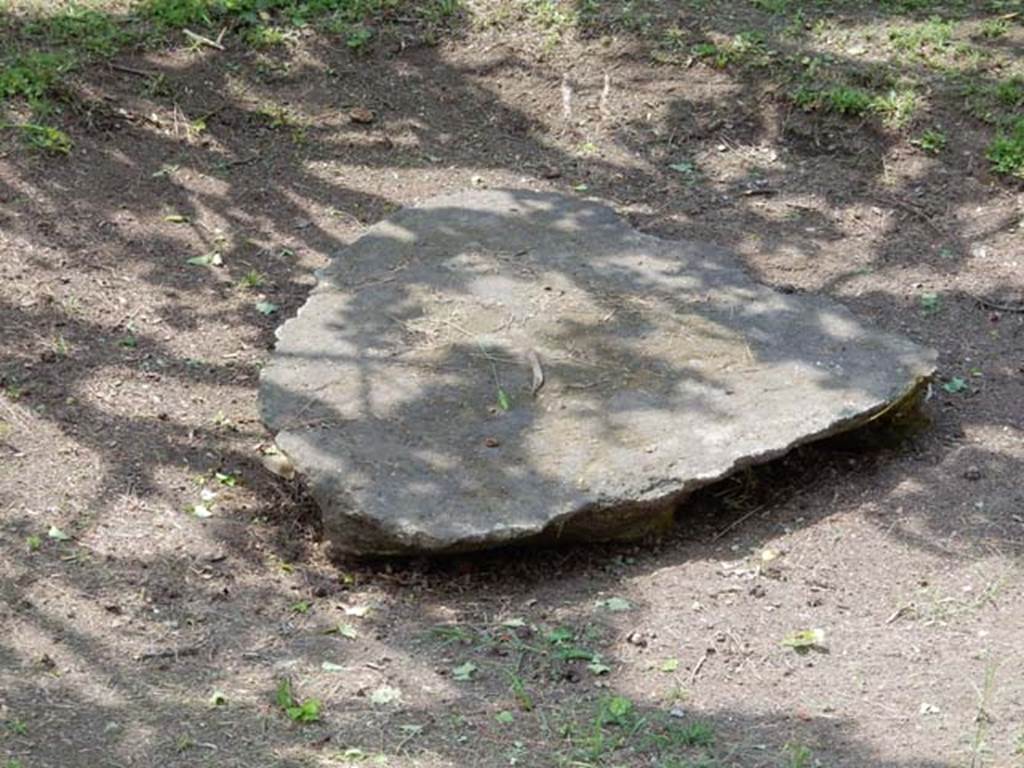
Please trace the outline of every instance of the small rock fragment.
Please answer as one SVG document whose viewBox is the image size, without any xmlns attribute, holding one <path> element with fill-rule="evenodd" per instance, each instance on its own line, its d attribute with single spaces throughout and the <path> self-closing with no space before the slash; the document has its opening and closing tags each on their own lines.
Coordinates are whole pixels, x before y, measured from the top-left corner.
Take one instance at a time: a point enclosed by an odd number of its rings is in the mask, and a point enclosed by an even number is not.
<svg viewBox="0 0 1024 768">
<path fill-rule="evenodd" d="M 638 631 L 633 631 L 627 637 L 627 642 L 635 646 L 643 648 L 647 647 L 648 643 L 647 639 L 643 633 Z"/>
<path fill-rule="evenodd" d="M 371 124 L 375 119 L 375 113 L 366 107 L 358 106 L 353 108 L 349 112 L 350 119 L 353 123 L 362 124 Z"/>
</svg>

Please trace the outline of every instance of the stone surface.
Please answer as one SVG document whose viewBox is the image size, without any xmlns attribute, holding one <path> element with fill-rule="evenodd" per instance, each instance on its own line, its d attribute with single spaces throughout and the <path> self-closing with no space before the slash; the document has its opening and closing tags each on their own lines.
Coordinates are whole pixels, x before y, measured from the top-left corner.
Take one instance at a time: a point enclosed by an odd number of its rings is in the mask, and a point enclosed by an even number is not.
<svg viewBox="0 0 1024 768">
<path fill-rule="evenodd" d="M 332 260 L 303 309 L 279 329 L 277 349 L 263 372 L 260 393 L 263 419 L 321 504 L 326 533 L 341 550 L 367 554 L 455 551 L 486 547 L 539 536 L 609 538 L 638 534 L 663 522 L 680 495 L 806 442 L 856 426 L 914 390 L 934 371 L 934 354 L 905 339 L 868 328 L 827 297 L 778 293 L 753 281 L 729 252 L 703 243 L 662 240 L 638 233 L 604 205 L 560 195 L 511 190 L 478 191 L 437 199 L 392 215 Z"/>
</svg>

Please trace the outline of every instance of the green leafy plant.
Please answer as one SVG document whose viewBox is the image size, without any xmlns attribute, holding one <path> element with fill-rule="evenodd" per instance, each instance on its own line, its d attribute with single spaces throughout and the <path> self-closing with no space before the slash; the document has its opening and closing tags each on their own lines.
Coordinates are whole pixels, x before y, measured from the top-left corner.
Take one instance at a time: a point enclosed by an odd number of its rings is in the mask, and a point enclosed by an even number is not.
<svg viewBox="0 0 1024 768">
<path fill-rule="evenodd" d="M 602 725 L 628 726 L 634 714 L 634 704 L 629 699 L 622 696 L 613 696 L 602 700 L 599 706 L 597 718 L 598 723 Z"/>
<path fill-rule="evenodd" d="M 353 51 L 360 51 L 364 49 L 373 38 L 373 31 L 369 28 L 361 24 L 350 26 L 347 30 L 345 37 L 346 46 Z"/>
<path fill-rule="evenodd" d="M 935 129 L 929 129 L 925 131 L 916 139 L 911 142 L 922 149 L 922 150 L 931 154 L 938 154 L 947 146 L 947 137 L 941 130 Z"/>
<path fill-rule="evenodd" d="M 452 669 L 452 679 L 461 682 L 468 682 L 473 680 L 478 670 L 477 665 L 472 662 L 468 661 Z"/>
<path fill-rule="evenodd" d="M 249 289 L 256 289 L 262 287 L 266 280 L 266 276 L 258 270 L 252 269 L 247 272 L 242 278 L 239 283 L 242 288 Z"/>
<path fill-rule="evenodd" d="M 276 689 L 275 700 L 277 705 L 292 721 L 300 723 L 312 723 L 320 720 L 321 705 L 319 701 L 311 698 L 300 702 L 294 698 L 290 681 L 286 678 L 280 681 Z"/>
<path fill-rule="evenodd" d="M 34 99 L 40 99 L 47 94 L 64 72 L 71 68 L 72 62 L 66 55 L 52 52 L 33 51 L 0 61 L 0 97 L 8 98 L 18 96 Z"/>
<path fill-rule="evenodd" d="M 967 382 L 963 377 L 955 376 L 942 384 L 943 390 L 951 394 L 959 394 L 969 389 L 969 386 Z"/>
<path fill-rule="evenodd" d="M 824 650 L 826 636 L 824 630 L 816 628 L 815 629 L 803 630 L 793 632 L 783 639 L 782 644 L 785 647 L 791 648 L 799 653 L 806 653 L 812 650 Z"/>
</svg>

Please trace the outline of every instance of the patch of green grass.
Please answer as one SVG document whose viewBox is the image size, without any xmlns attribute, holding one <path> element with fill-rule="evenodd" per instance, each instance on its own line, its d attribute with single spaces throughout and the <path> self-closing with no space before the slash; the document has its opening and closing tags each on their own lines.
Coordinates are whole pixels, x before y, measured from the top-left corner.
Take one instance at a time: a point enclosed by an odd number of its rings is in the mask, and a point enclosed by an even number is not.
<svg viewBox="0 0 1024 768">
<path fill-rule="evenodd" d="M 951 41 L 954 30 L 954 23 L 936 16 L 921 24 L 890 30 L 889 38 L 892 45 L 896 50 L 906 52 L 919 52 L 926 48 L 938 49 L 946 47 Z"/>
<path fill-rule="evenodd" d="M 41 99 L 48 93 L 63 74 L 71 68 L 73 62 L 64 54 L 48 52 L 33 51 L 0 61 L 0 98 L 23 97 L 30 99 Z"/>
<path fill-rule="evenodd" d="M 239 283 L 240 287 L 247 289 L 256 289 L 262 287 L 266 280 L 266 276 L 258 270 L 252 269 L 247 272 L 242 278 Z"/>
<path fill-rule="evenodd" d="M 991 39 L 995 39 L 1003 36 L 1007 34 L 1009 30 L 1009 24 L 1004 18 L 988 19 L 981 25 L 980 32 L 981 37 Z"/>
<path fill-rule="evenodd" d="M 986 153 L 992 169 L 995 173 L 1024 179 L 1024 117 L 1020 117 L 1007 131 L 1000 131 L 989 146 Z"/>
<path fill-rule="evenodd" d="M 163 27 L 178 29 L 190 26 L 211 26 L 215 18 L 219 17 L 223 11 L 223 4 L 218 0 L 144 0 L 138 7 L 144 17 Z"/>
<path fill-rule="evenodd" d="M 722 69 L 734 65 L 761 66 L 767 64 L 770 57 L 764 43 L 763 36 L 755 32 L 744 32 L 723 43 L 703 42 L 694 46 L 691 50 L 692 56 L 706 61 L 715 68 Z"/>
<path fill-rule="evenodd" d="M 429 22 L 437 24 L 443 23 L 457 15 L 461 8 L 461 0 L 431 0 L 428 2 L 422 3 L 419 9 L 421 16 Z"/>
<path fill-rule="evenodd" d="M 73 147 L 71 139 L 62 131 L 51 126 L 28 123 L 5 123 L 0 125 L 0 129 L 15 130 L 19 131 L 27 146 L 34 150 L 53 155 L 68 155 Z"/>
<path fill-rule="evenodd" d="M 577 12 L 570 4 L 554 0 L 531 0 L 527 5 L 531 18 L 547 33 L 549 43 L 558 40 L 578 23 L 579 17 Z"/>
<path fill-rule="evenodd" d="M 678 725 L 670 723 L 662 730 L 652 730 L 650 737 L 652 744 L 661 749 L 675 751 L 689 747 L 710 747 L 714 745 L 716 739 L 715 730 L 711 724 L 699 721 Z"/>
<path fill-rule="evenodd" d="M 61 9 L 56 15 L 34 20 L 25 27 L 25 34 L 38 39 L 49 48 L 60 46 L 98 56 L 109 57 L 132 40 L 133 36 L 126 24 L 118 23 L 110 14 L 72 4 L 66 6 L 62 4 Z"/>
<path fill-rule="evenodd" d="M 243 32 L 243 39 L 249 45 L 255 48 L 267 48 L 286 45 L 290 37 L 289 33 L 281 27 L 261 24 L 250 27 Z"/>
<path fill-rule="evenodd" d="M 987 123 L 1005 125 L 1014 121 L 1018 115 L 1018 111 L 1024 104 L 1024 77 L 1016 75 L 996 82 L 981 83 L 973 79 L 961 77 L 959 93 L 964 99 L 965 110 L 978 119 Z"/>
<path fill-rule="evenodd" d="M 935 129 L 929 129 L 925 131 L 916 139 L 911 142 L 922 149 L 922 150 L 931 154 L 939 154 L 946 146 L 948 141 L 946 135 L 941 130 Z"/>
<path fill-rule="evenodd" d="M 935 7 L 943 4 L 944 0 L 882 0 L 880 5 L 891 13 L 907 13 L 932 10 Z"/>
<path fill-rule="evenodd" d="M 569 764 L 595 766 L 632 764 L 654 765 L 660 768 L 711 768 L 721 765 L 715 760 L 712 750 L 716 741 L 714 726 L 701 721 L 683 722 L 662 713 L 641 711 L 631 700 L 619 694 L 600 698 L 589 722 L 565 724 L 561 729 L 562 735 L 573 750 Z"/>
<path fill-rule="evenodd" d="M 800 107 L 806 110 L 821 110 L 847 116 L 857 116 L 865 114 L 871 110 L 875 100 L 875 96 L 869 92 L 859 88 L 843 85 L 837 85 L 830 88 L 820 90 L 803 86 L 793 93 L 794 102 Z"/>
<path fill-rule="evenodd" d="M 768 13 L 776 15 L 784 15 L 788 13 L 790 6 L 790 0 L 750 0 L 753 6 Z"/>
<path fill-rule="evenodd" d="M 811 768 L 813 757 L 813 752 L 806 746 L 797 742 L 789 742 L 784 747 L 784 764 L 785 768 Z"/>
<path fill-rule="evenodd" d="M 1014 108 L 1024 106 L 1024 77 L 1020 76 L 1015 76 L 994 85 L 991 90 L 992 97 L 1002 106 L 1010 108 Z"/>
<path fill-rule="evenodd" d="M 892 88 L 881 94 L 877 94 L 863 88 L 844 84 L 839 84 L 824 88 L 817 88 L 805 85 L 798 88 L 792 93 L 792 99 L 797 106 L 807 111 L 820 111 L 854 117 L 872 114 L 880 115 L 887 126 L 897 128 L 905 126 L 911 119 L 918 105 L 917 97 L 914 91 L 905 87 Z"/>
</svg>

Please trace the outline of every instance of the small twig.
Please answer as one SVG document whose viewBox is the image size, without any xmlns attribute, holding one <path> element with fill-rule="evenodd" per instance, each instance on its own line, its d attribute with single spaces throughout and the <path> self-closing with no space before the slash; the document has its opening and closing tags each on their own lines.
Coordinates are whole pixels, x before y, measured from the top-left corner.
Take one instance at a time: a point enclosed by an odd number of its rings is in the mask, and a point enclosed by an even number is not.
<svg viewBox="0 0 1024 768">
<path fill-rule="evenodd" d="M 915 609 L 912 605 L 905 605 L 896 610 L 885 622 L 886 625 L 890 625 L 902 617 L 906 615 L 914 613 Z"/>
<path fill-rule="evenodd" d="M 109 63 L 108 65 L 111 69 L 136 76 L 148 78 L 155 78 L 159 76 L 159 73 L 151 71 L 138 69 L 115 63 Z"/>
<path fill-rule="evenodd" d="M 177 649 L 171 649 L 160 651 L 144 653 L 136 657 L 140 661 L 159 659 L 189 657 L 198 655 L 200 649 L 199 646 L 188 646 L 188 647 Z"/>
<path fill-rule="evenodd" d="M 899 199 L 879 196 L 879 201 L 889 205 L 893 205 L 918 218 L 928 225 L 944 238 L 949 238 L 949 233 L 935 223 L 932 217 L 919 208 L 905 201 Z"/>
<path fill-rule="evenodd" d="M 535 397 L 544 384 L 545 380 L 545 376 L 537 353 L 531 349 L 527 354 L 532 370 L 532 377 L 531 394 Z"/>
<path fill-rule="evenodd" d="M 260 154 L 254 154 L 254 155 L 244 158 L 237 159 L 224 162 L 224 167 L 229 168 L 245 165 L 256 161 L 260 159 Z"/>
<path fill-rule="evenodd" d="M 1006 305 L 997 303 L 974 294 L 967 294 L 980 304 L 988 308 L 1000 311 L 1015 313 L 1024 313 L 1024 304 L 1014 305 Z"/>
<path fill-rule="evenodd" d="M 689 684 L 693 685 L 703 666 L 709 657 L 709 652 L 706 651 L 695 666 L 691 674 Z"/>
<path fill-rule="evenodd" d="M 214 48 L 221 51 L 225 51 L 225 47 L 218 40 L 214 40 L 194 32 L 185 27 L 182 31 L 188 37 L 196 43 Z M 224 35 L 222 30 L 221 37 Z"/>
<path fill-rule="evenodd" d="M 757 513 L 763 510 L 763 506 L 758 506 L 748 512 L 733 522 L 717 533 L 711 538 L 711 542 L 717 541 L 725 535 Z"/>
</svg>

